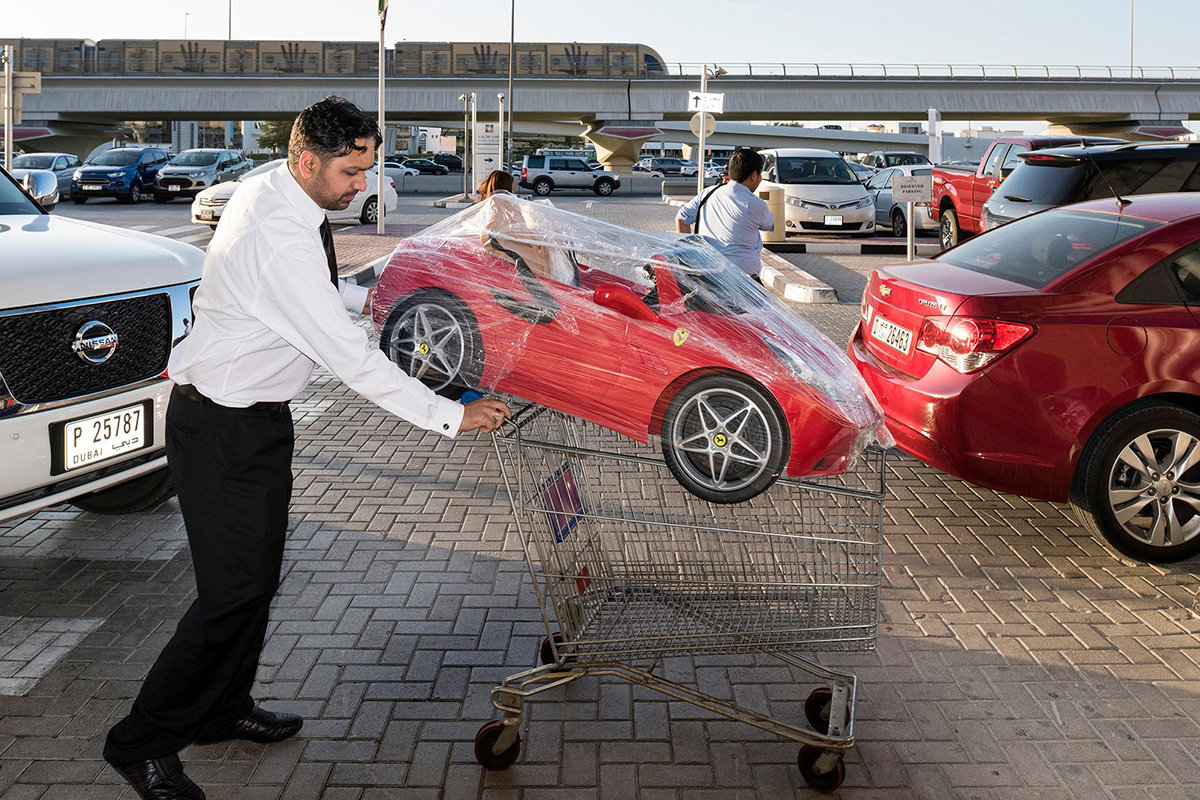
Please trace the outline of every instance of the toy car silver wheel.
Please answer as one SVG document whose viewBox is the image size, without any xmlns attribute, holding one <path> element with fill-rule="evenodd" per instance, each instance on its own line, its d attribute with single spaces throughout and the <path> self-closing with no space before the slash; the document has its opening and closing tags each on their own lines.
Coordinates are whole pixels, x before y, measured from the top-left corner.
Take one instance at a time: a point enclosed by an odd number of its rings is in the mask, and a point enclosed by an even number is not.
<svg viewBox="0 0 1200 800">
<path fill-rule="evenodd" d="M 765 391 L 739 377 L 719 374 L 702 377 L 685 386 L 670 403 L 664 416 L 661 439 L 664 457 L 669 469 L 684 488 L 699 497 L 716 503 L 739 503 L 753 498 L 771 486 L 783 471 L 789 449 L 784 418 L 773 399 Z"/>
<path fill-rule="evenodd" d="M 428 292 L 402 300 L 393 310 L 381 334 L 381 346 L 390 359 L 408 374 L 419 379 L 435 392 L 454 398 L 460 397 L 464 389 L 477 386 L 481 370 L 483 352 L 476 321 L 470 311 L 461 300 L 446 292 Z"/>
<path fill-rule="evenodd" d="M 1069 499 L 1082 526 L 1107 539 L 1113 546 L 1128 555 L 1150 562 L 1174 562 L 1200 553 L 1200 415 L 1165 403 L 1144 403 L 1118 412 L 1095 433 L 1080 458 Z"/>
</svg>

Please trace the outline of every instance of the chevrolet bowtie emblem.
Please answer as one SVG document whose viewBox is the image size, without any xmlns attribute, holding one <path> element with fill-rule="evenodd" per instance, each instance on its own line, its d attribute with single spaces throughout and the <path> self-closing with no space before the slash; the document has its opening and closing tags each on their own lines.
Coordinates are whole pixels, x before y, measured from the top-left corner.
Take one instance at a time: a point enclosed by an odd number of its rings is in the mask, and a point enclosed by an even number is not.
<svg viewBox="0 0 1200 800">
<path fill-rule="evenodd" d="M 887 285 L 880 285 L 879 290 L 879 295 L 883 298 L 889 297 L 892 292 L 891 288 Z"/>
</svg>

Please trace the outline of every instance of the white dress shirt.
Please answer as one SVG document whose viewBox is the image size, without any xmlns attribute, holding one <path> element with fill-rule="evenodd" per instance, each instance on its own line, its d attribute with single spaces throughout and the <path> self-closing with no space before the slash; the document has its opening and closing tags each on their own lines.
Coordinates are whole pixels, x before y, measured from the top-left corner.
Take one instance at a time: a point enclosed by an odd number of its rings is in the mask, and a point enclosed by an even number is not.
<svg viewBox="0 0 1200 800">
<path fill-rule="evenodd" d="M 759 231 L 774 231 L 774 218 L 766 202 L 740 183 L 732 181 L 714 190 L 699 212 L 701 222 L 698 232 L 744 272 L 751 275 L 758 275 L 761 269 L 761 257 L 762 243 Z M 680 208 L 676 217 L 691 227 L 696 224 L 697 210 L 706 192 L 697 196 Z"/>
<path fill-rule="evenodd" d="M 371 343 L 365 331 L 353 323 L 347 311 L 360 312 L 368 290 L 339 281 L 339 289 L 333 286 L 318 229 L 326 214 L 300 186 L 286 165 L 249 179 L 230 199 L 208 250 L 193 307 L 194 323 L 190 333 L 172 352 L 167 369 L 173 382 L 192 385 L 202 394 L 223 406 L 246 407 L 258 402 L 291 401 L 307 386 L 315 363 L 325 367 L 360 395 L 415 425 L 452 437 L 458 432 L 465 408 L 459 403 L 437 396 L 420 382 L 404 373 Z"/>
</svg>

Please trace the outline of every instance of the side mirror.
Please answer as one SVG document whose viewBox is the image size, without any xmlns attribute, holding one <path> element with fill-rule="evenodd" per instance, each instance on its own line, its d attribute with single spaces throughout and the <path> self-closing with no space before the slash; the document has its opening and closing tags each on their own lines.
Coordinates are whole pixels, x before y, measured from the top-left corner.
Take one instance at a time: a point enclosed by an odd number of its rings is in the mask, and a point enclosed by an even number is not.
<svg viewBox="0 0 1200 800">
<path fill-rule="evenodd" d="M 625 286 L 613 283 L 604 283 L 596 288 L 593 295 L 593 301 L 598 305 L 615 311 L 625 316 L 645 322 L 654 322 L 658 321 L 658 315 L 652 310 L 631 290 Z"/>
<path fill-rule="evenodd" d="M 43 205 L 54 205 L 58 199 L 57 177 L 51 172 L 38 170 L 27 173 L 22 179 L 22 183 L 27 192 Z"/>
</svg>

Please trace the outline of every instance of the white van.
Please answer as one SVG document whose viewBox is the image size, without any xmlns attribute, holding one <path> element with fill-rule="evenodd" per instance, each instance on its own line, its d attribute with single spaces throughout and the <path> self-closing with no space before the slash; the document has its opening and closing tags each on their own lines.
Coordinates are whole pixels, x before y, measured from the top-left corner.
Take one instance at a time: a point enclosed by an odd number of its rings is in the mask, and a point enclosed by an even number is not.
<svg viewBox="0 0 1200 800">
<path fill-rule="evenodd" d="M 860 236 L 875 236 L 875 211 L 872 197 L 843 159 L 833 151 L 805 148 L 759 150 L 764 159 L 763 180 L 759 190 L 783 190 L 785 198 L 786 233 L 842 233 Z"/>
</svg>

